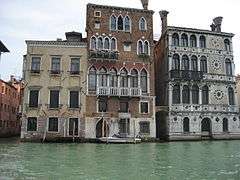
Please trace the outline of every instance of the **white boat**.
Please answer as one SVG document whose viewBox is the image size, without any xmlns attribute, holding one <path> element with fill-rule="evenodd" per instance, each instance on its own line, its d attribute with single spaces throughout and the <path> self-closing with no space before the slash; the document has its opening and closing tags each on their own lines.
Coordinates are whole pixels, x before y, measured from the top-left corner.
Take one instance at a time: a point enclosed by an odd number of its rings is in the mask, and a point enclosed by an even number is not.
<svg viewBox="0 0 240 180">
<path fill-rule="evenodd" d="M 126 138 L 110 137 L 103 137 L 99 138 L 100 141 L 104 143 L 140 143 L 141 141 L 141 139 L 139 138 L 130 138 L 132 137 Z"/>
</svg>

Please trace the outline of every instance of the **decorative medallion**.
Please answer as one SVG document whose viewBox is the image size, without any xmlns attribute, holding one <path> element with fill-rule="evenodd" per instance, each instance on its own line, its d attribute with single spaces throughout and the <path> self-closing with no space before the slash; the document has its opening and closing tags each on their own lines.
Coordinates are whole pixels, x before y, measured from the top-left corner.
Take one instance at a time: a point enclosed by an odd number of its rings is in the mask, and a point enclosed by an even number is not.
<svg viewBox="0 0 240 180">
<path fill-rule="evenodd" d="M 212 38 L 210 42 L 212 47 L 215 47 L 213 48 L 219 49 L 220 47 L 220 39 L 218 38 Z"/>
<path fill-rule="evenodd" d="M 214 93 L 214 98 L 218 100 L 221 100 L 222 99 L 224 95 L 223 91 L 219 90 L 215 90 Z"/>
<path fill-rule="evenodd" d="M 219 70 L 220 69 L 222 65 L 220 61 L 221 60 L 213 60 L 211 66 L 212 64 L 213 69 L 215 70 Z"/>
</svg>

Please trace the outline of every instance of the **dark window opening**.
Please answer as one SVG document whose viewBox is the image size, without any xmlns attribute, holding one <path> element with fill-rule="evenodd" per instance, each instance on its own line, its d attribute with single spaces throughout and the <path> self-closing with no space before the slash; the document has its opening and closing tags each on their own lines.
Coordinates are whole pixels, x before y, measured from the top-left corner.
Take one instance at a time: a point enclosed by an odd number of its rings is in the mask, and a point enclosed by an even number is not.
<svg viewBox="0 0 240 180">
<path fill-rule="evenodd" d="M 150 134 L 150 122 L 143 122 L 145 121 L 139 123 L 140 127 L 140 133 L 143 134 Z"/>
<path fill-rule="evenodd" d="M 39 90 L 30 90 L 29 99 L 29 107 L 38 107 L 38 102 Z"/>
<path fill-rule="evenodd" d="M 27 131 L 37 131 L 37 118 L 35 117 L 28 117 L 27 122 Z"/>
<path fill-rule="evenodd" d="M 50 119 L 49 117 L 48 131 L 54 132 L 58 132 L 58 118 L 52 117 Z"/>
<path fill-rule="evenodd" d="M 59 90 L 50 90 L 50 108 L 59 108 Z"/>
<path fill-rule="evenodd" d="M 70 91 L 70 108 L 79 108 L 79 91 Z"/>
</svg>

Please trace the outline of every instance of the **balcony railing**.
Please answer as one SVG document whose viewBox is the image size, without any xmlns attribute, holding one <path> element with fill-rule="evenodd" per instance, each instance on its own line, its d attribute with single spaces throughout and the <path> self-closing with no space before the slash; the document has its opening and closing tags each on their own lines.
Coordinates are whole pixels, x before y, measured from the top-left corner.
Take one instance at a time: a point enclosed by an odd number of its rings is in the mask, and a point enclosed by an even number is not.
<svg viewBox="0 0 240 180">
<path fill-rule="evenodd" d="M 89 53 L 90 60 L 91 59 L 102 59 L 117 60 L 118 58 L 118 53 L 117 51 L 101 50 L 91 50 Z"/>
<path fill-rule="evenodd" d="M 184 80 L 202 80 L 203 78 L 203 72 L 199 71 L 183 70 L 171 70 L 170 73 L 170 77 L 171 79 Z"/>
<path fill-rule="evenodd" d="M 130 96 L 137 97 L 141 96 L 142 92 L 140 88 L 136 88 L 120 87 L 121 88 L 117 87 L 98 87 L 97 90 L 97 95 L 108 96 Z"/>
</svg>

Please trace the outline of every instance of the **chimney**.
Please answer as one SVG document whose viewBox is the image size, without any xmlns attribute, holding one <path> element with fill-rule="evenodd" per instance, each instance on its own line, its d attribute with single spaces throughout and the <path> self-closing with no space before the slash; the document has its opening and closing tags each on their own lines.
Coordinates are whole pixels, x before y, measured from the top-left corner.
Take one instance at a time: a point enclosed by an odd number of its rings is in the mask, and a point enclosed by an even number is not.
<svg viewBox="0 0 240 180">
<path fill-rule="evenodd" d="M 167 20 L 167 16 L 169 12 L 165 10 L 161 10 L 163 11 L 159 11 L 160 16 L 162 23 L 162 35 L 166 30 L 168 25 Z"/>
<path fill-rule="evenodd" d="M 142 5 L 144 10 L 148 10 L 148 6 L 149 0 L 141 0 Z"/>
<path fill-rule="evenodd" d="M 82 41 L 82 33 L 71 31 L 73 32 L 66 32 L 65 34 L 67 41 Z"/>
<path fill-rule="evenodd" d="M 210 26 L 212 31 L 219 32 L 221 32 L 221 26 L 223 17 L 220 16 L 213 19 L 213 24 Z"/>
</svg>

